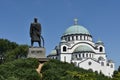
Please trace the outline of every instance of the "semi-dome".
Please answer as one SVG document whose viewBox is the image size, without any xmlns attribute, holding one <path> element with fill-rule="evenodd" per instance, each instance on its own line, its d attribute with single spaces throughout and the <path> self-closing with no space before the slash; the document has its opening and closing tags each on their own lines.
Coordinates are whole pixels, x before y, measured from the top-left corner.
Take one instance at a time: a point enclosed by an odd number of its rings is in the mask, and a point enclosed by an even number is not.
<svg viewBox="0 0 120 80">
<path fill-rule="evenodd" d="M 78 52 L 86 52 L 84 51 L 89 52 L 94 52 L 91 48 L 85 45 L 81 45 L 77 47 L 74 51 L 75 53 Z"/>
<path fill-rule="evenodd" d="M 50 54 L 51 55 L 57 55 L 57 51 L 56 50 L 52 50 Z"/>
<path fill-rule="evenodd" d="M 76 19 L 74 19 L 74 25 L 69 27 L 68 30 L 67 28 L 63 35 L 78 34 L 86 34 L 90 35 L 89 31 L 84 27 L 80 25 L 79 26 L 77 22 L 79 21 Z"/>
</svg>

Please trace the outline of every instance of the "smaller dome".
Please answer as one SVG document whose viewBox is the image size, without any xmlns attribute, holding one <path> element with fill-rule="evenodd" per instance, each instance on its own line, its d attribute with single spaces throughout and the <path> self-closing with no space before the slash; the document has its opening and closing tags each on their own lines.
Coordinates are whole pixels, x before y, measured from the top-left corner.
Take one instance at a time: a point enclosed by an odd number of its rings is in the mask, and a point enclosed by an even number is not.
<svg viewBox="0 0 120 80">
<path fill-rule="evenodd" d="M 97 43 L 104 43 L 100 40 L 98 40 Z"/>
<path fill-rule="evenodd" d="M 104 43 L 100 40 L 99 39 L 96 43 L 96 44 L 100 44 L 103 45 Z"/>
<path fill-rule="evenodd" d="M 85 45 L 81 45 L 77 47 L 74 51 L 76 53 L 78 52 L 82 52 L 85 51 L 83 52 L 87 51 L 85 52 L 91 51 L 89 52 L 94 52 L 91 48 Z"/>
<path fill-rule="evenodd" d="M 48 55 L 57 55 L 57 51 L 56 50 L 52 50 L 50 54 Z"/>
</svg>

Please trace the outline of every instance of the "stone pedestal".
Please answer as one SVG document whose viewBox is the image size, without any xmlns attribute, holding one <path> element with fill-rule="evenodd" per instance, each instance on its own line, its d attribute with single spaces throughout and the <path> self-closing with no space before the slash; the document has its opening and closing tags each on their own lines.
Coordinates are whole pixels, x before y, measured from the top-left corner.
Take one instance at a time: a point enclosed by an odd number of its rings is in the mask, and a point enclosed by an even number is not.
<svg viewBox="0 0 120 80">
<path fill-rule="evenodd" d="M 27 58 L 46 58 L 45 53 L 45 48 L 39 47 L 31 47 L 30 49 L 29 47 Z"/>
</svg>

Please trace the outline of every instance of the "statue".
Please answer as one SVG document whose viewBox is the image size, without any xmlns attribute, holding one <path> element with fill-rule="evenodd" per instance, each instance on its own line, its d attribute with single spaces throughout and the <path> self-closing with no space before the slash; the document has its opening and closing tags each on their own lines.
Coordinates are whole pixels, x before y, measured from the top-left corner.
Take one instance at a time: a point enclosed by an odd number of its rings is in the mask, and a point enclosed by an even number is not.
<svg viewBox="0 0 120 80">
<path fill-rule="evenodd" d="M 33 43 L 36 42 L 38 42 L 40 48 L 41 46 L 41 38 L 43 42 L 43 48 L 44 46 L 44 39 L 41 35 L 41 24 L 37 22 L 37 18 L 34 18 L 34 22 L 32 24 L 31 22 L 30 29 L 30 33 L 31 41 L 31 45 L 33 48 Z"/>
<path fill-rule="evenodd" d="M 31 41 L 31 45 L 33 48 L 33 43 L 36 42 L 38 42 L 40 48 L 41 46 L 41 24 L 37 22 L 37 18 L 34 18 L 34 22 L 32 24 L 31 22 L 30 29 L 30 33 Z"/>
<path fill-rule="evenodd" d="M 41 30 L 42 32 L 41 28 L 41 24 L 39 22 L 38 24 L 37 18 L 34 18 L 34 22 L 32 23 L 31 23 L 30 27 L 30 31 L 31 43 L 31 47 L 29 47 L 28 52 L 27 58 L 36 58 L 40 60 L 38 61 L 44 62 L 48 60 L 45 55 L 44 41 L 44 39 L 41 34 Z M 34 42 L 38 42 L 39 46 L 40 47 L 33 47 Z M 41 46 L 41 44 L 42 44 L 42 45 Z"/>
</svg>

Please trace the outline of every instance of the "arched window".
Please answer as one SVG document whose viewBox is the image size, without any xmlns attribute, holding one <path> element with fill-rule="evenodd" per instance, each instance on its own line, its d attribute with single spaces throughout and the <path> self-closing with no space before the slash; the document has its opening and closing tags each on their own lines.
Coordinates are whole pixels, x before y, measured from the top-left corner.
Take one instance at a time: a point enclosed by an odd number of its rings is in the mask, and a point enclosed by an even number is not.
<svg viewBox="0 0 120 80">
<path fill-rule="evenodd" d="M 79 57 L 81 57 L 81 54 L 79 54 Z"/>
<path fill-rule="evenodd" d="M 68 41 L 70 41 L 70 37 L 68 37 Z"/>
<path fill-rule="evenodd" d="M 101 46 L 99 49 L 100 52 L 103 52 L 103 48 Z"/>
<path fill-rule="evenodd" d="M 101 66 L 104 66 L 104 62 L 101 62 Z"/>
<path fill-rule="evenodd" d="M 83 52 L 83 54 L 83 59 L 85 56 Z"/>
<path fill-rule="evenodd" d="M 109 63 L 107 63 L 107 66 L 109 66 Z"/>
<path fill-rule="evenodd" d="M 66 46 L 63 46 L 63 51 L 66 52 Z"/>
<path fill-rule="evenodd" d="M 113 68 L 113 65 L 111 63 L 111 68 Z"/>
<path fill-rule="evenodd" d="M 86 57 L 88 57 L 88 54 L 86 54 Z"/>
<path fill-rule="evenodd" d="M 84 40 L 86 40 L 86 37 L 84 35 Z"/>
<path fill-rule="evenodd" d="M 76 54 L 76 58 L 79 58 L 77 56 Z"/>
<path fill-rule="evenodd" d="M 80 40 L 82 40 L 82 36 L 80 34 Z"/>
<path fill-rule="evenodd" d="M 78 40 L 78 36 L 76 36 L 76 40 Z"/>
<path fill-rule="evenodd" d="M 91 54 L 89 54 L 90 59 L 91 58 Z"/>
</svg>

